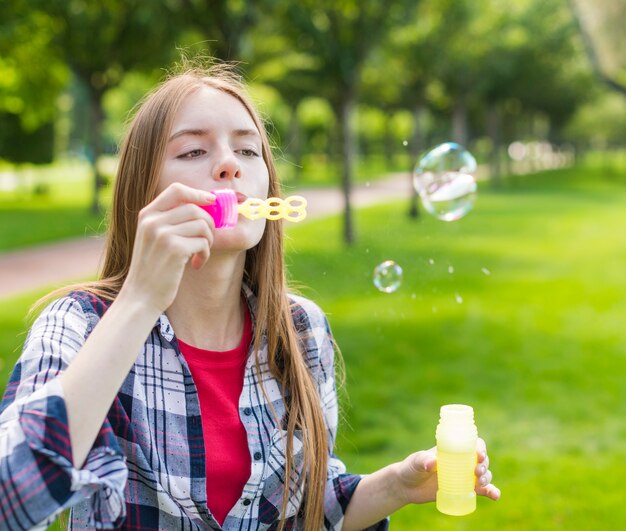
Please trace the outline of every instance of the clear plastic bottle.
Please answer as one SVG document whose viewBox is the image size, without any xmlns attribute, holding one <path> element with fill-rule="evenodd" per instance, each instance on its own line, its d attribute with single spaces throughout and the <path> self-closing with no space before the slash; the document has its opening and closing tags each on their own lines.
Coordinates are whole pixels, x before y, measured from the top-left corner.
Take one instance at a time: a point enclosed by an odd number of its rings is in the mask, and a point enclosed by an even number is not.
<svg viewBox="0 0 626 531">
<path fill-rule="evenodd" d="M 474 420 L 473 408 L 467 405 L 455 404 L 443 405 L 440 410 L 440 420 L 436 430 L 437 452 L 438 489 L 436 499 L 437 510 L 445 514 L 459 516 L 465 515 L 474 511 L 476 507 L 475 480 L 475 469 L 477 462 L 476 448 L 478 435 Z"/>
</svg>

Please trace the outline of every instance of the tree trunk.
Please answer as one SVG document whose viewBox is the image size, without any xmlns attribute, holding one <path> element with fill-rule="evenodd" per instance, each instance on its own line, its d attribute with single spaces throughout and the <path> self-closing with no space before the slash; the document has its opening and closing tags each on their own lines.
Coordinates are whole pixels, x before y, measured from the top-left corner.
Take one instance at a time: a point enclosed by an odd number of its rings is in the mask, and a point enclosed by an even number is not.
<svg viewBox="0 0 626 531">
<path fill-rule="evenodd" d="M 467 149 L 468 135 L 468 113 L 466 103 L 460 99 L 455 102 L 453 109 L 452 126 L 452 136 L 454 141 Z"/>
<path fill-rule="evenodd" d="M 347 94 L 345 99 L 341 102 L 339 108 L 336 110 L 339 128 L 342 167 L 341 170 L 342 178 L 341 178 L 344 201 L 344 218 L 343 237 L 346 244 L 351 245 L 355 240 L 352 212 L 351 198 L 354 162 L 356 150 L 355 145 L 355 141 L 351 126 L 351 119 L 355 104 L 355 98 Z"/>
<path fill-rule="evenodd" d="M 391 126 L 391 122 L 393 115 L 392 111 L 387 111 L 384 115 L 384 153 L 386 166 L 389 168 L 393 168 L 393 160 L 395 152 L 395 138 L 394 138 Z"/>
<path fill-rule="evenodd" d="M 487 127 L 488 135 L 491 140 L 492 146 L 490 157 L 490 178 L 492 186 L 499 187 L 501 183 L 501 166 L 500 162 L 501 140 L 499 118 L 499 114 L 496 103 L 490 102 L 489 101 L 487 111 Z"/>
<path fill-rule="evenodd" d="M 413 120 L 414 126 L 411 144 L 410 146 L 411 160 L 413 167 L 410 168 L 409 177 L 411 182 L 410 191 L 410 201 L 408 214 L 410 218 L 417 218 L 420 216 L 419 203 L 419 197 L 416 189 L 413 183 L 413 177 L 416 165 L 418 164 L 420 155 L 424 148 L 424 137 L 422 129 L 422 116 L 424 107 L 422 102 L 418 100 L 413 110 Z"/>
<path fill-rule="evenodd" d="M 297 185 L 300 181 L 302 172 L 301 130 L 297 112 L 297 105 L 291 111 L 289 126 L 288 141 L 289 150 L 293 159 L 295 168 L 294 175 L 294 181 Z"/>
<path fill-rule="evenodd" d="M 102 102 L 103 92 L 90 87 L 90 96 L 89 100 L 90 110 L 90 126 L 88 136 L 88 154 L 92 169 L 93 183 L 93 193 L 91 211 L 95 214 L 100 214 L 102 210 L 100 202 L 100 191 L 104 184 L 104 178 L 100 173 L 98 167 L 98 161 L 102 153 L 102 131 L 104 119 L 104 112 L 102 106 Z"/>
</svg>

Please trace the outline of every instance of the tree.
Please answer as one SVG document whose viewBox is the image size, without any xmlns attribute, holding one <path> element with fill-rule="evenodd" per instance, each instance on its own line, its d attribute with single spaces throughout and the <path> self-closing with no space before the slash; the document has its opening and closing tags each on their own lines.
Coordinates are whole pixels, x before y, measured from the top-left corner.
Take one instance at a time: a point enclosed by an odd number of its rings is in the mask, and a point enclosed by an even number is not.
<svg viewBox="0 0 626 531">
<path fill-rule="evenodd" d="M 359 91 L 363 65 L 372 49 L 379 45 L 391 27 L 405 16 L 409 5 L 416 4 L 407 0 L 398 0 L 387 2 L 376 0 L 302 0 L 298 2 L 274 2 L 276 15 L 282 22 L 285 33 L 293 48 L 311 57 L 310 74 L 314 81 L 311 90 L 328 100 L 337 120 L 341 155 L 341 181 L 344 200 L 344 221 L 343 236 L 346 243 L 353 243 L 355 236 L 352 214 L 351 195 L 355 154 L 355 140 L 351 122 Z"/>
<path fill-rule="evenodd" d="M 626 61 L 623 51 L 626 46 L 626 37 L 624 33 L 624 28 L 626 24 L 626 3 L 603 0 L 569 0 L 569 5 L 576 20 L 588 55 L 596 73 L 601 80 L 612 89 L 626 95 Z"/>
<path fill-rule="evenodd" d="M 40 26 L 49 25 L 54 28 L 53 37 L 50 42 L 50 53 L 67 64 L 75 75 L 86 87 L 89 95 L 91 124 L 87 145 L 93 170 L 93 190 L 92 211 L 100 211 L 99 193 L 104 181 L 98 169 L 97 161 L 102 151 L 103 97 L 107 90 L 119 84 L 125 72 L 162 66 L 170 60 L 174 40 L 180 29 L 166 2 L 143 2 L 139 0 L 109 0 L 98 2 L 86 0 L 35 0 L 28 2 L 18 0 L 6 6 L 7 21 L 29 18 L 35 22 L 32 35 L 37 35 Z M 45 65 L 41 65 L 42 73 L 49 72 Z"/>
<path fill-rule="evenodd" d="M 423 0 L 411 8 L 406 18 L 394 27 L 380 47 L 374 50 L 364 68 L 362 97 L 364 101 L 384 109 L 389 113 L 401 109 L 409 110 L 413 117 L 413 133 L 408 145 L 412 164 L 416 163 L 420 154 L 425 151 L 426 133 L 423 127 L 425 115 L 432 104 L 430 90 L 437 82 L 437 58 L 449 37 L 450 31 L 442 4 L 434 0 Z M 411 194 L 409 209 L 409 217 L 419 216 L 417 191 Z M 409 176 L 412 180 L 412 167 Z"/>
<path fill-rule="evenodd" d="M 260 12 L 258 0 L 178 0 L 180 4 L 179 12 L 187 28 L 194 28 L 205 39 L 205 43 L 214 57 L 224 61 L 240 61 L 253 55 L 253 50 L 246 47 L 246 41 L 250 32 L 259 20 Z"/>
<path fill-rule="evenodd" d="M 53 155 L 53 142 L 54 138 L 53 123 L 56 113 L 56 101 L 68 78 L 68 72 L 65 64 L 52 53 L 50 48 L 56 29 L 51 20 L 25 8 L 27 3 L 15 0 L 13 4 L 23 7 L 20 17 L 10 17 L 9 3 L 0 3 L 0 157 L 19 163 L 25 162 L 40 163 L 50 162 Z"/>
</svg>

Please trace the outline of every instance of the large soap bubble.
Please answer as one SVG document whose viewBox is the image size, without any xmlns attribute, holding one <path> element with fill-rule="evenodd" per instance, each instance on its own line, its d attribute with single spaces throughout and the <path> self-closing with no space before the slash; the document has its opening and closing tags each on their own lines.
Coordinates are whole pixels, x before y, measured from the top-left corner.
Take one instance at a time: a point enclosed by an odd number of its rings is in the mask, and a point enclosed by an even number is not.
<svg viewBox="0 0 626 531">
<path fill-rule="evenodd" d="M 472 208 L 476 197 L 477 185 L 473 176 L 477 167 L 475 158 L 460 145 L 452 142 L 447 142 L 436 147 L 421 158 L 415 169 L 413 180 L 414 187 L 420 197 L 425 209 L 431 214 L 441 220 L 448 221 L 455 221 L 466 215 Z"/>
</svg>

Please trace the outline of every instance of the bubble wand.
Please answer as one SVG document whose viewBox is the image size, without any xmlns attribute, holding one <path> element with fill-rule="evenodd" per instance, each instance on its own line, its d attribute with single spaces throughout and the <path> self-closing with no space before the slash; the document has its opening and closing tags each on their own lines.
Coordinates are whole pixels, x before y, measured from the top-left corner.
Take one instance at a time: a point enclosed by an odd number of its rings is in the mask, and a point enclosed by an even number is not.
<svg viewBox="0 0 626 531">
<path fill-rule="evenodd" d="M 212 191 L 216 198 L 215 203 L 201 206 L 214 220 L 216 228 L 234 228 L 239 214 L 249 219 L 254 220 L 264 218 L 270 220 L 284 219 L 293 222 L 299 222 L 306 218 L 306 212 L 307 200 L 301 196 L 291 196 L 285 199 L 271 197 L 265 200 L 253 198 L 248 198 L 242 203 L 238 205 L 237 194 L 231 189 L 221 189 Z"/>
</svg>

